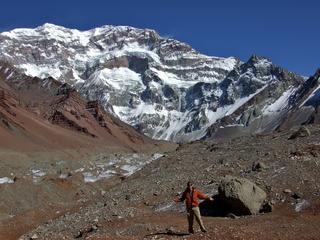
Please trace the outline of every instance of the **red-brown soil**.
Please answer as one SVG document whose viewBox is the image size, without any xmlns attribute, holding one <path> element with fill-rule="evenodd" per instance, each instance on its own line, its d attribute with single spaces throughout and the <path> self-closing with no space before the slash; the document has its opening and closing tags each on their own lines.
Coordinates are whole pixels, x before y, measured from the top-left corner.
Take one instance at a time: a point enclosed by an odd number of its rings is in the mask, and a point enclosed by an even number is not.
<svg viewBox="0 0 320 240">
<path fill-rule="evenodd" d="M 199 141 L 179 146 L 177 150 L 168 152 L 164 156 L 145 165 L 142 169 L 127 177 L 120 175 L 113 178 L 92 183 L 81 183 L 81 177 L 76 173 L 63 180 L 53 176 L 45 175 L 39 183 L 24 187 L 27 191 L 32 186 L 37 186 L 41 192 L 45 187 L 52 190 L 59 186 L 60 192 L 56 190 L 52 191 L 52 199 L 62 199 L 60 195 L 69 192 L 69 197 L 65 197 L 65 205 L 52 204 L 52 211 L 43 203 L 2 222 L 1 237 L 7 239 L 15 239 L 28 231 L 21 239 L 160 239 L 320 239 L 320 215 L 319 149 L 320 126 L 308 126 L 312 135 L 291 140 L 288 139 L 297 129 L 270 134 L 245 136 L 227 142 L 217 143 Z M 202 216 L 208 232 L 203 234 L 195 222 L 195 234 L 189 235 L 187 231 L 187 222 L 184 203 L 173 203 L 172 199 L 179 197 L 189 179 L 195 179 L 197 187 L 206 195 L 216 195 L 219 183 L 227 175 L 244 177 L 258 184 L 268 195 L 267 200 L 274 202 L 274 211 L 253 216 L 241 216 L 230 218 L 230 216 Z M 253 163 L 258 160 L 266 164 L 266 169 L 259 171 L 252 171 Z M 14 187 L 19 181 L 6 185 L 6 188 Z M 71 160 L 69 168 L 78 168 Z M 294 193 L 301 195 L 298 199 L 294 197 Z M 86 158 L 91 161 L 95 158 Z"/>
</svg>

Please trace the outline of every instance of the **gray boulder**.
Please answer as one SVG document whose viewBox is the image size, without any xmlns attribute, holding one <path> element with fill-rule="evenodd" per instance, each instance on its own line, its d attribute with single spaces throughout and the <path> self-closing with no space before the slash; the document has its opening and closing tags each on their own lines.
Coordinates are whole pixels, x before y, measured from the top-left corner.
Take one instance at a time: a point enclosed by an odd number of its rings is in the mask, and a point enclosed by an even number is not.
<svg viewBox="0 0 320 240">
<path fill-rule="evenodd" d="M 244 178 L 231 177 L 229 176 L 224 179 L 220 185 L 218 190 L 222 200 L 224 203 L 231 207 L 234 212 L 239 215 L 252 215 L 258 213 L 263 203 L 267 196 L 265 192 L 255 184 L 248 180 Z"/>
</svg>

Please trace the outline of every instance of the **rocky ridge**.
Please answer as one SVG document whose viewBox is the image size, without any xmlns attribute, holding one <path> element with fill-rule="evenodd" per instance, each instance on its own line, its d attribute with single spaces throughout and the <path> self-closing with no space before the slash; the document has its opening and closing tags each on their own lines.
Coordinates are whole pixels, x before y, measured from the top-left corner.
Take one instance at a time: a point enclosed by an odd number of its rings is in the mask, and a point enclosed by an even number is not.
<svg viewBox="0 0 320 240">
<path fill-rule="evenodd" d="M 18 29 L 0 34 L 0 44 L 3 51 L 0 55 L 0 59 L 9 62 L 25 74 L 33 77 L 46 78 L 50 76 L 64 83 L 69 83 L 87 98 L 93 101 L 97 100 L 111 113 L 150 137 L 183 142 L 207 138 L 219 140 L 223 136 L 233 137 L 245 133 L 257 133 L 270 132 L 280 127 L 290 127 L 297 124 L 301 124 L 317 110 L 315 106 L 306 106 L 291 100 L 297 92 L 308 94 L 309 90 L 301 90 L 310 86 L 305 83 L 306 78 L 285 70 L 266 58 L 254 55 L 245 63 L 234 57 L 226 58 L 210 57 L 200 53 L 187 44 L 171 39 L 162 38 L 153 30 L 128 27 L 105 26 L 87 31 L 72 30 L 51 24 L 46 24 L 34 29 Z M 285 117 L 291 114 L 295 108 L 299 109 L 297 117 L 288 119 Z M 306 118 L 299 118 L 302 114 Z"/>
</svg>

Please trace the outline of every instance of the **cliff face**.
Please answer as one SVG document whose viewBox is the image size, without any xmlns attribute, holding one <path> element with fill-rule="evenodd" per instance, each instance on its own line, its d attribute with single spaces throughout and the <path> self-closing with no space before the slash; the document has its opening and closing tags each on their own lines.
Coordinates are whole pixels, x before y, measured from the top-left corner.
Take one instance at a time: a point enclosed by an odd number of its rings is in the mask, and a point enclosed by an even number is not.
<svg viewBox="0 0 320 240">
<path fill-rule="evenodd" d="M 299 89 L 291 96 L 289 100 L 292 106 L 292 110 L 290 111 L 288 115 L 279 127 L 281 129 L 291 127 L 295 125 L 302 124 L 319 124 L 320 122 L 319 110 L 320 98 L 319 82 L 320 74 L 320 69 L 318 69 L 317 72 L 301 85 Z"/>
<path fill-rule="evenodd" d="M 244 133 L 268 132 L 289 124 L 290 120 L 284 124 L 286 117 L 290 115 L 295 103 L 291 99 L 296 92 L 309 86 L 305 85 L 306 78 L 285 70 L 263 57 L 253 55 L 245 64 L 235 57 L 225 58 L 204 56 L 187 44 L 171 39 L 163 39 L 154 30 L 123 27 L 105 26 L 83 32 L 49 24 L 33 29 L 18 29 L 0 34 L 0 45 L 3 50 L 0 54 L 0 58 L 10 63 L 26 75 L 43 79 L 51 77 L 62 83 L 68 83 L 90 101 L 98 101 L 109 112 L 152 138 L 185 142 L 197 139 L 219 139 L 222 134 L 229 137 Z M 300 124 L 305 121 L 296 120 L 293 124 Z"/>
</svg>

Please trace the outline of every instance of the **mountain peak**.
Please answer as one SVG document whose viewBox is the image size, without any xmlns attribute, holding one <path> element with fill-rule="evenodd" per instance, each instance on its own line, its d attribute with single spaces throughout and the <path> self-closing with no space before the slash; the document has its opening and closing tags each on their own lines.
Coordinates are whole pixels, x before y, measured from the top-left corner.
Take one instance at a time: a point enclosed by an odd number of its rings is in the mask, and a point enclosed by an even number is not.
<svg viewBox="0 0 320 240">
<path fill-rule="evenodd" d="M 91 101 L 97 100 L 107 109 L 113 109 L 112 114 L 149 136 L 158 139 L 173 140 L 179 142 L 188 141 L 206 137 L 208 129 L 225 117 L 236 113 L 240 115 L 225 120 L 225 126 L 243 124 L 248 125 L 258 116 L 242 115 L 240 109 L 253 98 L 258 99 L 263 106 L 277 100 L 290 85 L 296 86 L 305 80 L 303 77 L 284 71 L 278 67 L 268 59 L 254 54 L 248 62 L 244 63 L 233 57 L 228 58 L 210 57 L 200 53 L 187 44 L 173 39 L 166 39 L 159 36 L 154 30 L 133 28 L 128 26 L 105 26 L 85 31 L 73 30 L 48 23 L 35 29 L 14 30 L 5 34 L 0 34 L 0 60 L 4 60 L 10 63 L 22 72 L 32 77 L 36 76 L 42 79 L 51 76 L 61 82 L 70 84 Z M 257 125 L 257 129 L 271 129 L 268 122 L 262 122 L 263 126 Z M 262 110 L 252 106 L 254 113 L 264 114 Z M 276 91 L 266 95 L 263 89 L 272 89 Z M 269 95 L 274 98 L 268 100 L 264 98 Z M 279 110 L 276 105 L 272 111 Z M 260 98 L 256 97 L 260 94 L 265 94 Z"/>
<path fill-rule="evenodd" d="M 253 54 L 255 55 L 252 55 L 250 59 L 249 58 L 248 62 L 258 62 L 264 60 L 262 61 L 267 61 L 271 62 L 268 58 L 261 56 L 257 55 Z"/>
<path fill-rule="evenodd" d="M 46 23 L 41 26 L 37 28 L 55 29 L 66 29 L 66 28 L 59 25 L 54 24 L 50 23 Z"/>
</svg>

